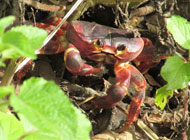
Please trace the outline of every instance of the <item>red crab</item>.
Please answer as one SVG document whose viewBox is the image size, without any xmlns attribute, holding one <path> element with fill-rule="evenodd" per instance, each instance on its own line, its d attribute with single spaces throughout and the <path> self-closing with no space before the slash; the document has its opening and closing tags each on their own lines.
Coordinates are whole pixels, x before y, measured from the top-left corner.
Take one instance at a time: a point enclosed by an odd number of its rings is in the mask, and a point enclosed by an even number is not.
<svg viewBox="0 0 190 140">
<path fill-rule="evenodd" d="M 149 67 L 154 63 L 152 59 L 153 59 L 154 48 L 151 41 L 146 38 L 131 38 L 130 33 L 124 30 L 117 29 L 104 26 L 93 23 L 82 21 L 75 21 L 70 24 L 66 23 L 61 27 L 56 34 L 49 44 L 37 51 L 42 54 L 54 53 L 59 53 L 65 51 L 64 55 L 64 59 L 66 67 L 69 71 L 75 74 L 82 75 L 87 75 L 99 72 L 102 68 L 96 68 L 92 66 L 87 64 L 82 60 L 81 56 L 85 57 L 97 62 L 103 62 L 109 64 L 114 64 L 114 70 L 116 78 L 116 84 L 110 87 L 107 92 L 107 96 L 99 97 L 93 101 L 93 106 L 97 108 L 110 108 L 118 104 L 124 97 L 127 94 L 129 85 L 131 84 L 136 88 L 137 93 L 133 99 L 130 104 L 128 116 L 128 120 L 125 125 L 125 129 L 129 126 L 135 121 L 139 114 L 141 106 L 145 97 L 146 83 L 145 79 L 139 70 L 128 62 L 133 60 L 138 61 L 143 61 L 143 65 L 147 65 Z M 52 17 L 46 24 L 40 23 L 36 25 L 39 27 L 45 29 L 50 32 L 54 29 L 56 25 L 60 22 L 60 19 L 56 17 Z M 142 55 L 139 54 L 143 51 Z"/>
</svg>

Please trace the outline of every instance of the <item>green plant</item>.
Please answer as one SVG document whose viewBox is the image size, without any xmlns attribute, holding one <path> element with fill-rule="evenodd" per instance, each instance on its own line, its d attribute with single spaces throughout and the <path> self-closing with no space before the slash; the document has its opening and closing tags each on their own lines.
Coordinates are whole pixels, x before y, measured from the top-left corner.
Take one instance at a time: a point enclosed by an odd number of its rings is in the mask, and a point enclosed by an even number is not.
<svg viewBox="0 0 190 140">
<path fill-rule="evenodd" d="M 7 69 L 14 68 L 7 72 L 1 84 L 0 91 L 0 139 L 5 140 L 16 140 L 20 139 L 29 140 L 89 140 L 89 133 L 91 129 L 91 125 L 89 121 L 84 114 L 71 103 L 68 98 L 60 88 L 53 82 L 46 81 L 42 78 L 35 78 L 33 77 L 29 79 L 24 81 L 20 88 L 20 92 L 16 95 L 13 87 L 8 85 L 10 82 L 18 65 L 16 60 L 20 57 L 29 57 L 35 60 L 36 56 L 33 52 L 40 47 L 47 35 L 46 31 L 30 26 L 20 26 L 14 27 L 9 30 L 5 32 L 5 28 L 12 24 L 14 20 L 14 16 L 10 16 L 0 20 L 0 64 L 0 65 L 5 67 L 4 60 L 11 59 Z M 7 106 L 11 106 L 16 113 L 17 117 L 11 113 L 9 107 Z"/>
<path fill-rule="evenodd" d="M 156 105 L 160 107 L 162 109 L 164 108 L 167 102 L 167 98 L 174 96 L 173 95 L 173 90 L 176 89 L 183 89 L 187 86 L 189 81 L 190 81 L 190 62 L 185 60 L 182 60 L 180 57 L 176 56 L 172 56 L 167 59 L 165 64 L 164 65 L 161 70 L 161 74 L 164 79 L 168 82 L 167 85 L 164 86 L 157 90 L 156 95 L 155 101 Z M 172 34 L 174 38 L 179 45 L 185 49 L 190 50 L 190 23 L 185 19 L 179 16 L 175 15 L 171 16 L 173 17 L 167 19 L 167 27 L 168 29 Z"/>
</svg>

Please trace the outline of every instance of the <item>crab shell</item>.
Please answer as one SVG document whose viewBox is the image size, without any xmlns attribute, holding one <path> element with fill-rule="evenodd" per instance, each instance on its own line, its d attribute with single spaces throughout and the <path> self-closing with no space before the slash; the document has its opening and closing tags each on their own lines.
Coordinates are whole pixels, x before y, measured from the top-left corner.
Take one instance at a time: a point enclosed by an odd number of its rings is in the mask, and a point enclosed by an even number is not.
<svg viewBox="0 0 190 140">
<path fill-rule="evenodd" d="M 108 27 L 96 24 L 97 23 L 91 23 L 83 21 L 76 21 L 71 23 L 68 27 L 66 37 L 68 40 L 68 42 L 72 44 L 79 50 L 82 57 L 86 57 L 94 61 L 99 62 L 103 62 L 109 64 L 113 64 L 117 63 L 130 61 L 137 57 L 141 52 L 142 51 L 144 46 L 144 42 L 142 38 L 131 38 L 130 39 L 131 35 L 130 33 L 126 31 Z"/>
</svg>

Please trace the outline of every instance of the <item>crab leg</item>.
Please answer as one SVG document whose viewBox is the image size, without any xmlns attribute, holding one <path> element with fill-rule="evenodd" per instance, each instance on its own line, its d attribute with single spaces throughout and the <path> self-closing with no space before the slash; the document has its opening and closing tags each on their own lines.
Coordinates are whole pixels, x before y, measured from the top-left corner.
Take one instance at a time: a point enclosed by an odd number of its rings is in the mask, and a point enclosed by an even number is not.
<svg viewBox="0 0 190 140">
<path fill-rule="evenodd" d="M 133 122 L 134 121 L 136 120 L 140 112 L 140 108 L 144 100 L 145 96 L 146 85 L 146 81 L 142 74 L 137 70 L 138 69 L 131 65 L 127 68 L 131 71 L 131 78 L 130 82 L 134 87 L 136 89 L 137 93 L 134 97 L 130 104 L 128 116 L 128 120 L 125 124 L 123 128 L 123 130 L 127 130 L 125 129 L 128 128 Z"/>
<path fill-rule="evenodd" d="M 157 64 L 163 59 L 166 59 L 170 56 L 166 55 L 162 55 L 154 60 L 155 52 L 156 49 L 152 43 L 152 41 L 147 38 L 142 38 L 144 42 L 144 47 L 142 51 L 138 57 L 133 60 L 133 62 L 138 66 L 136 66 L 141 73 L 144 74 L 151 68 L 155 66 Z"/>
<path fill-rule="evenodd" d="M 100 97 L 96 99 L 93 103 L 93 105 L 97 108 L 110 108 L 114 106 L 120 102 L 124 97 L 127 93 L 128 89 L 130 83 L 134 86 L 137 92 L 137 93 L 133 99 L 130 104 L 128 118 L 128 120 L 124 126 L 122 130 L 124 130 L 128 127 L 136 120 L 138 116 L 140 111 L 140 107 L 142 104 L 145 96 L 146 82 L 146 81 L 141 73 L 133 66 L 127 63 L 122 63 L 118 64 L 115 64 L 115 69 L 116 80 L 116 84 L 112 86 L 108 89 L 107 96 Z"/>
<path fill-rule="evenodd" d="M 90 65 L 84 63 L 84 61 L 82 59 L 78 50 L 75 46 L 71 44 L 70 43 L 65 51 L 64 58 L 64 59 L 66 67 L 69 71 L 75 74 L 80 75 L 88 75 L 90 74 L 99 72 L 102 69 L 100 68 L 96 68 Z"/>
<path fill-rule="evenodd" d="M 100 97 L 94 100 L 92 104 L 97 108 L 110 108 L 118 104 L 124 97 L 127 93 L 130 82 L 131 77 L 131 73 L 130 70 L 127 69 L 128 65 L 129 64 L 123 63 L 121 64 L 115 64 L 114 66 L 114 70 L 116 77 L 116 84 L 112 86 L 108 89 L 107 94 L 106 96 Z"/>
</svg>

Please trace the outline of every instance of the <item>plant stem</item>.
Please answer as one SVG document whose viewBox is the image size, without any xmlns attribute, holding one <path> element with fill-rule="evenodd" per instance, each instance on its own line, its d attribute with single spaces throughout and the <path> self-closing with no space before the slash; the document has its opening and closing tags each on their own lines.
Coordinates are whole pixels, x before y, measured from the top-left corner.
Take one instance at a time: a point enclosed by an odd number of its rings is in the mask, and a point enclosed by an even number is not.
<svg viewBox="0 0 190 140">
<path fill-rule="evenodd" d="M 184 114 L 183 119 L 188 121 L 186 123 L 188 124 L 189 123 L 188 119 L 189 121 L 188 116 L 189 118 L 188 113 L 189 98 L 189 92 L 188 85 L 184 90 L 184 96 L 183 94 L 184 100 L 184 112 L 183 116 Z M 182 133 L 182 136 L 183 140 L 187 140 L 189 136 L 187 137 L 186 131 Z M 190 62 L 190 50 L 187 52 L 189 52 L 188 56 L 188 60 L 186 61 Z"/>
<path fill-rule="evenodd" d="M 31 0 L 20 0 L 20 2 L 22 2 L 28 5 L 30 5 L 37 9 L 39 9 L 45 11 L 58 12 L 56 11 L 60 10 L 60 6 L 52 5 L 44 4 L 37 1 Z"/>
<path fill-rule="evenodd" d="M 17 59 L 12 59 L 8 65 L 7 69 L 6 70 L 2 80 L 0 84 L 0 86 L 6 86 L 10 85 L 11 82 L 14 76 L 16 70 L 19 64 L 19 62 L 17 62 Z"/>
<path fill-rule="evenodd" d="M 137 2 L 142 2 L 139 0 L 91 0 L 89 1 L 93 1 L 94 5 L 99 4 L 100 3 L 108 6 L 115 5 L 118 3 L 122 2 L 124 4 L 131 2 L 134 2 L 132 3 Z"/>
</svg>

